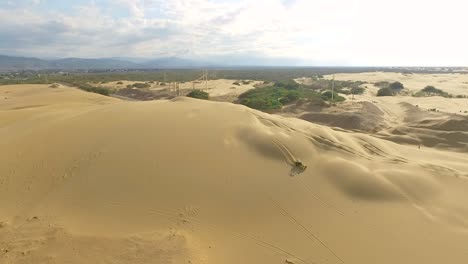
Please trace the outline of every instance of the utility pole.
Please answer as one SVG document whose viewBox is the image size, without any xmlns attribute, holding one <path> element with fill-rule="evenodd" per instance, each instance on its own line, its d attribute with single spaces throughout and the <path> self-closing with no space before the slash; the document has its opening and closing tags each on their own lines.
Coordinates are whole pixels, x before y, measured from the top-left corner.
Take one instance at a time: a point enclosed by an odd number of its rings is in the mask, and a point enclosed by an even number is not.
<svg viewBox="0 0 468 264">
<path fill-rule="evenodd" d="M 208 70 L 206 70 L 205 73 L 205 90 L 207 90 L 208 75 Z"/>
<path fill-rule="evenodd" d="M 334 92 L 335 80 L 335 76 L 333 73 L 332 86 L 332 104 L 334 101 Z"/>
</svg>

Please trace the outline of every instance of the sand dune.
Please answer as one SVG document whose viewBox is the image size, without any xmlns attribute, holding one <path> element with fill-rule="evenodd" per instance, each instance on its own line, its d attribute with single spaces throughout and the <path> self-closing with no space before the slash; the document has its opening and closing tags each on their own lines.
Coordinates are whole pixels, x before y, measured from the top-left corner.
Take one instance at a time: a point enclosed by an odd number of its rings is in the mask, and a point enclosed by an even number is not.
<svg viewBox="0 0 468 264">
<path fill-rule="evenodd" d="M 374 136 L 401 144 L 452 150 L 466 153 L 468 149 L 468 98 L 446 98 L 438 96 L 428 97 L 415 97 L 408 95 L 400 95 L 384 97 L 376 97 L 378 87 L 374 86 L 374 82 L 385 81 L 401 81 L 409 91 L 415 92 L 428 85 L 433 85 L 451 93 L 462 95 L 468 95 L 468 75 L 459 73 L 451 74 L 406 74 L 387 72 L 364 72 L 366 73 L 336 74 L 335 79 L 339 80 L 362 81 L 368 82 L 360 86 L 367 88 L 363 95 L 344 95 L 348 100 L 331 107 L 312 108 L 295 106 L 285 108 L 282 114 L 333 127 L 338 127 L 344 129 L 369 133 Z M 310 78 L 299 78 L 298 82 L 312 83 Z M 334 75 L 326 75 L 329 80 Z"/>
<path fill-rule="evenodd" d="M 436 109 L 442 112 L 464 115 L 468 115 L 468 98 L 444 98 L 439 96 L 429 97 L 396 96 L 390 97 L 375 97 L 379 88 L 373 85 L 375 82 L 384 81 L 392 82 L 399 81 L 403 83 L 406 89 L 410 92 L 417 92 L 429 85 L 434 86 L 446 92 L 455 96 L 460 95 L 468 95 L 468 74 L 461 73 L 441 74 L 407 74 L 387 72 L 364 72 L 366 73 L 335 74 L 335 80 L 365 81 L 369 83 L 362 86 L 367 88 L 367 92 L 362 95 L 354 95 L 355 99 L 359 101 L 365 101 L 376 102 L 388 108 L 396 108 L 392 107 L 402 102 L 409 103 L 413 105 L 417 105 L 422 109 Z M 331 75 L 326 75 L 325 78 L 330 79 L 334 77 Z"/>
<path fill-rule="evenodd" d="M 250 80 L 241 80 L 237 81 L 228 79 L 217 79 L 205 81 L 200 80 L 191 82 L 182 82 L 178 83 L 181 95 L 185 95 L 189 93 L 194 89 L 202 90 L 208 93 L 211 99 L 217 101 L 232 102 L 238 99 L 239 95 L 258 86 L 263 84 L 265 82 Z M 128 85 L 132 85 L 140 82 L 132 82 L 124 80 L 116 82 L 109 82 L 101 85 L 104 87 L 118 91 L 117 94 L 125 97 L 136 98 L 140 100 L 167 99 L 177 96 L 177 93 L 173 82 L 167 82 L 163 83 L 155 82 L 146 82 L 150 87 L 146 89 L 124 89 Z"/>
<path fill-rule="evenodd" d="M 466 263 L 468 236 L 468 154 L 439 149 L 401 145 L 364 134 L 320 126 L 301 120 L 266 114 L 237 105 L 180 98 L 170 101 L 126 102 L 64 87 L 52 88 L 42 85 L 0 86 L 0 231 L 0 263 L 357 263 Z M 295 160 L 300 160 L 309 167 L 302 173 L 291 176 Z"/>
<path fill-rule="evenodd" d="M 464 73 L 425 74 L 413 73 L 409 74 L 392 72 L 366 72 L 362 73 L 351 73 L 335 74 L 335 79 L 340 80 L 346 80 L 365 81 L 373 83 L 383 81 L 393 82 L 398 81 L 403 83 L 408 90 L 413 91 L 418 91 L 424 88 L 425 86 L 430 85 L 437 87 L 451 94 L 457 95 L 459 94 L 464 95 L 468 94 L 468 74 Z M 332 79 L 333 75 L 326 75 L 325 78 Z"/>
</svg>

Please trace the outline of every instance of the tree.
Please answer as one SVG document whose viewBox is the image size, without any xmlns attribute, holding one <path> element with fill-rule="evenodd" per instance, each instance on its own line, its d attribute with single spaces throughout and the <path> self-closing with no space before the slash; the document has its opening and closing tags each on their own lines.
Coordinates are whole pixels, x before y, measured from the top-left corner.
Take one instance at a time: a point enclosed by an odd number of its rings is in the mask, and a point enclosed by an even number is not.
<svg viewBox="0 0 468 264">
<path fill-rule="evenodd" d="M 352 88 L 351 89 L 351 94 L 363 94 L 365 90 L 364 88 L 360 87 L 354 87 Z"/>
<path fill-rule="evenodd" d="M 449 97 L 449 98 L 453 97 L 453 96 L 444 91 L 433 86 L 427 86 L 420 91 L 421 92 L 416 93 L 416 96 L 430 96 L 437 95 L 445 97 Z"/>
<path fill-rule="evenodd" d="M 404 89 L 404 85 L 400 82 L 394 82 L 390 84 L 389 87 L 389 89 L 390 87 L 393 91 L 398 92 Z"/>
<path fill-rule="evenodd" d="M 136 88 L 144 89 L 145 88 L 149 88 L 152 86 L 146 83 L 134 83 L 132 86 Z"/>
<path fill-rule="evenodd" d="M 293 90 L 299 88 L 299 84 L 294 81 L 290 80 L 286 82 L 279 81 L 281 82 L 275 82 L 274 85 L 276 87 L 282 87 L 289 90 Z"/>
<path fill-rule="evenodd" d="M 422 88 L 422 92 L 428 93 L 441 94 L 442 92 L 442 90 L 438 89 L 433 86 L 426 86 L 423 90 Z"/>
<path fill-rule="evenodd" d="M 389 86 L 390 84 L 389 82 L 385 81 L 378 81 L 380 82 L 376 82 L 374 85 L 377 87 L 381 88 L 385 88 Z"/>
<path fill-rule="evenodd" d="M 191 91 L 188 95 L 187 93 L 187 97 L 189 97 L 199 99 L 208 100 L 209 98 L 209 94 L 203 91 L 199 90 L 195 90 Z"/>
<path fill-rule="evenodd" d="M 388 87 L 386 88 L 382 88 L 378 90 L 377 96 L 393 96 L 394 94 L 394 90 Z"/>
<path fill-rule="evenodd" d="M 330 91 L 324 91 L 321 96 L 323 100 L 328 101 L 332 101 L 332 97 L 334 102 L 338 102 L 345 101 L 345 98 L 339 95 L 338 93 Z"/>
<path fill-rule="evenodd" d="M 285 96 L 279 100 L 280 103 L 284 105 L 297 101 L 300 97 L 298 93 L 293 91 L 291 91 Z"/>
</svg>

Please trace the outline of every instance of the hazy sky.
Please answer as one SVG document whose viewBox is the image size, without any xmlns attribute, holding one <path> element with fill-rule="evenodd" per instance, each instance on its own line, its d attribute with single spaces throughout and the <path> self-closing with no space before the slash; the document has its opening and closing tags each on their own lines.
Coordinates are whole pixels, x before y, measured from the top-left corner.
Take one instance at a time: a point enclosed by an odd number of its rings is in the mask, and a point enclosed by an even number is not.
<svg viewBox="0 0 468 264">
<path fill-rule="evenodd" d="M 147 57 L 178 56 L 192 58 L 252 58 L 257 57 L 294 59 L 299 64 L 317 65 L 424 66 L 468 66 L 468 4 L 466 0 L 421 1 L 417 0 L 92 0 L 65 1 L 61 0 L 0 0 L 0 54 L 45 57 Z"/>
</svg>

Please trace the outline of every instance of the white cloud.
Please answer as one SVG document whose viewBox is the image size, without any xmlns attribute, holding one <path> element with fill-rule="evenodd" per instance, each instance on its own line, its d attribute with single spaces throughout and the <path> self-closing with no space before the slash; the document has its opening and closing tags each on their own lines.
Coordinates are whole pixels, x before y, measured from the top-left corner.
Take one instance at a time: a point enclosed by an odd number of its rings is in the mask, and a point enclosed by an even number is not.
<svg viewBox="0 0 468 264">
<path fill-rule="evenodd" d="M 206 57 L 217 55 L 254 54 L 260 56 L 298 58 L 311 63 L 315 61 L 361 65 L 463 65 L 468 61 L 468 53 L 463 51 L 468 44 L 468 37 L 464 33 L 468 18 L 464 14 L 465 4 L 462 0 L 428 1 L 415 0 L 411 1 L 399 0 L 388 1 L 368 0 L 217 0 L 108 0 L 109 5 L 103 7 L 102 0 L 95 4 L 77 7 L 70 13 L 59 13 L 51 7 L 51 11 L 38 11 L 33 8 L 0 8 L 0 33 L 6 41 L 0 42 L 0 53 L 22 53 L 30 55 L 79 56 L 87 57 L 180 55 Z M 117 16 L 113 13 L 118 7 L 127 10 L 130 16 Z M 22 17 L 20 22 L 16 17 Z"/>
</svg>

